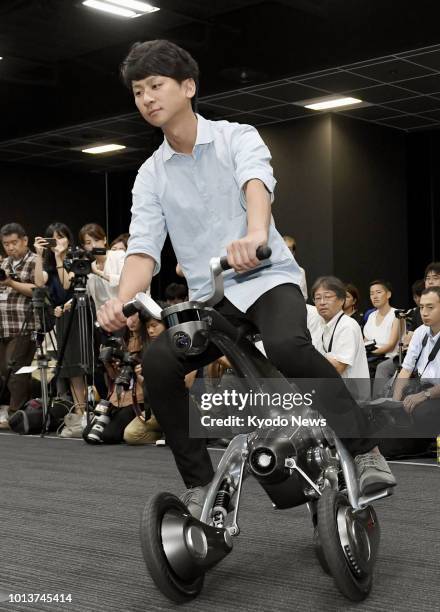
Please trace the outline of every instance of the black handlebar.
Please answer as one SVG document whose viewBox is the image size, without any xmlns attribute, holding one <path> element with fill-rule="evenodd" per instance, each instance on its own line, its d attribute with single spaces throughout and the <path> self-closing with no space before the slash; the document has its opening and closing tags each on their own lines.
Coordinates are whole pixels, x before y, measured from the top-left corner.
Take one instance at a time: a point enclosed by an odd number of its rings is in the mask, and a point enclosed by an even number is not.
<svg viewBox="0 0 440 612">
<path fill-rule="evenodd" d="M 122 310 L 124 316 L 128 318 L 129 317 L 135 314 L 140 311 L 139 310 L 138 308 L 135 304 L 133 300 L 123 305 Z"/>
<path fill-rule="evenodd" d="M 271 248 L 268 246 L 259 246 L 256 251 L 256 256 L 260 261 L 267 259 L 271 256 L 272 252 Z M 221 268 L 225 271 L 231 269 L 231 267 L 227 260 L 227 256 L 223 256 L 220 260 L 220 264 Z"/>
</svg>

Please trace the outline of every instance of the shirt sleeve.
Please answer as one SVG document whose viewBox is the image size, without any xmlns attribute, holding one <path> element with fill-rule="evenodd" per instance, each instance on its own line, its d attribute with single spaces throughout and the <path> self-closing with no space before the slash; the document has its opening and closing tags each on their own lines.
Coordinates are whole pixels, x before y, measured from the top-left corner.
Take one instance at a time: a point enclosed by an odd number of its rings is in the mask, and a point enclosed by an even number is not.
<svg viewBox="0 0 440 612">
<path fill-rule="evenodd" d="M 418 356 L 422 349 L 422 343 L 424 335 L 425 335 L 424 326 L 420 326 L 414 333 L 410 341 L 405 358 L 402 365 L 402 368 L 409 371 L 413 370 Z"/>
<path fill-rule="evenodd" d="M 333 340 L 332 351 L 327 354 L 340 362 L 349 365 L 347 366 L 352 366 L 354 362 L 356 352 L 356 348 L 358 340 L 354 329 L 350 327 L 347 327 L 340 330 L 340 333 L 336 333 Z"/>
<path fill-rule="evenodd" d="M 129 232 L 130 234 L 126 256 L 137 254 L 143 254 L 148 255 L 154 259 L 156 263 L 153 275 L 159 272 L 161 264 L 161 253 L 167 233 L 166 223 L 159 197 L 155 188 L 155 179 L 153 174 L 143 166 L 140 170 L 137 177 L 132 191 L 133 197 L 133 203 L 131 211 L 132 217 Z"/>
<path fill-rule="evenodd" d="M 237 125 L 233 133 L 231 141 L 231 149 L 235 172 L 236 179 L 241 192 L 246 182 L 252 179 L 258 179 L 262 181 L 270 194 L 273 203 L 276 181 L 273 175 L 273 170 L 270 163 L 271 157 L 270 151 L 263 141 L 257 130 L 253 127 L 248 125 Z"/>
</svg>

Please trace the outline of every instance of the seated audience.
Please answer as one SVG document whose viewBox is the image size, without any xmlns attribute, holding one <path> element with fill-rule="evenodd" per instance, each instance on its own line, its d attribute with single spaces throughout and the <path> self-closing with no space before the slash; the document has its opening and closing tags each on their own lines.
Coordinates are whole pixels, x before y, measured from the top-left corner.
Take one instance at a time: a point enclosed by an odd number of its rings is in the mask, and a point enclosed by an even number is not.
<svg viewBox="0 0 440 612">
<path fill-rule="evenodd" d="M 403 399 L 403 409 L 414 418 L 414 434 L 430 437 L 440 434 L 440 287 L 434 286 L 425 289 L 422 293 L 420 300 L 420 309 L 423 325 L 417 328 L 410 342 L 406 356 L 396 382 L 393 399 L 398 400 Z"/>
<path fill-rule="evenodd" d="M 361 330 L 359 325 L 355 320 L 344 313 L 343 308 L 346 296 L 346 287 L 338 278 L 330 276 L 318 278 L 312 289 L 313 298 L 318 312 L 325 322 L 316 347 L 336 369 L 343 379 L 355 399 L 365 401 L 369 399 L 370 386 L 368 364 Z"/>
<path fill-rule="evenodd" d="M 6 256 L 1 263 L 0 292 L 0 389 L 1 396 L 0 402 L 3 406 L 3 416 L 0 429 L 9 429 L 8 417 L 21 408 L 31 397 L 31 374 L 15 374 L 20 368 L 31 364 L 35 351 L 35 343 L 32 337 L 32 333 L 36 327 L 36 323 L 32 308 L 32 290 L 35 286 L 35 274 L 36 256 L 28 249 L 28 237 L 23 227 L 17 223 L 9 223 L 0 228 L 0 238 Z M 10 393 L 9 407 L 5 408 L 7 400 L 6 386 Z"/>
<path fill-rule="evenodd" d="M 362 328 L 364 324 L 364 313 L 360 312 L 360 297 L 359 292 L 355 285 L 348 283 L 346 286 L 346 297 L 345 302 L 343 308 L 345 314 L 356 320 L 361 327 Z"/>
<path fill-rule="evenodd" d="M 374 376 L 377 365 L 388 357 L 394 357 L 397 353 L 397 349 L 399 338 L 399 322 L 394 313 L 396 309 L 390 306 L 390 300 L 392 295 L 391 286 L 387 281 L 381 280 L 375 280 L 370 283 L 370 298 L 373 305 L 376 309 L 369 316 L 363 330 L 364 337 L 366 343 L 370 343 L 374 341 L 376 347 L 369 351 L 367 347 L 369 367 L 371 375 Z"/>
</svg>

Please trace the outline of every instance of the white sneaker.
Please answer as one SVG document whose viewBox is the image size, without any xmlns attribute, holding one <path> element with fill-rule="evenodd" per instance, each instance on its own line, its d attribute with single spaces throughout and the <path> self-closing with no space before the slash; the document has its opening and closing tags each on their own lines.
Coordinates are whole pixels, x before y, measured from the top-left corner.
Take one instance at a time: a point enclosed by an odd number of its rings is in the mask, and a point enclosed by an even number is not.
<svg viewBox="0 0 440 612">
<path fill-rule="evenodd" d="M 166 442 L 165 438 L 160 439 L 156 440 L 155 445 L 158 446 L 166 446 Z"/>
<path fill-rule="evenodd" d="M 6 405 L 1 405 L 0 408 L 0 423 L 5 422 L 7 422 L 9 417 L 8 410 L 9 407 Z"/>
</svg>

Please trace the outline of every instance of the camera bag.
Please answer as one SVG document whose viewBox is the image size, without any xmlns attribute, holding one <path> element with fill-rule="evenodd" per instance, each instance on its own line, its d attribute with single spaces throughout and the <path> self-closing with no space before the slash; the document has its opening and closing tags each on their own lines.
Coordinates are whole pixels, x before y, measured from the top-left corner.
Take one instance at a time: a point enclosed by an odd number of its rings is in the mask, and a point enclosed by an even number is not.
<svg viewBox="0 0 440 612">
<path fill-rule="evenodd" d="M 41 433 L 43 426 L 43 408 L 40 399 L 32 399 L 24 405 L 23 409 L 17 411 L 10 417 L 9 422 L 10 429 L 16 433 L 23 435 L 30 434 L 37 434 Z M 58 398 L 54 398 L 48 409 L 48 431 L 56 431 L 63 421 L 65 415 L 69 413 L 73 406 L 72 402 Z"/>
</svg>

